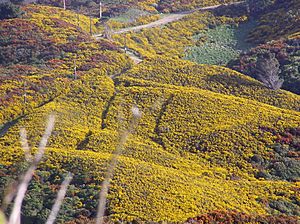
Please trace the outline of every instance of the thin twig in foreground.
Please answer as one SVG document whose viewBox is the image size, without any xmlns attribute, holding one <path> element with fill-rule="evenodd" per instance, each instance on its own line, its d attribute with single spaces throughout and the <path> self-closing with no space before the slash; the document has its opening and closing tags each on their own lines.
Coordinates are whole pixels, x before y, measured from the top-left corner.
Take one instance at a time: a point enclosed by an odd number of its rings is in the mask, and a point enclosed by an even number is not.
<svg viewBox="0 0 300 224">
<path fill-rule="evenodd" d="M 96 220 L 96 224 L 103 224 L 104 220 L 103 218 L 104 216 L 106 204 L 107 197 L 110 185 L 111 180 L 113 177 L 115 168 L 116 168 L 118 160 L 118 158 L 121 154 L 121 152 L 126 142 L 128 137 L 133 131 L 138 121 L 141 116 L 141 114 L 138 108 L 139 107 L 134 106 L 132 109 L 133 118 L 130 124 L 128 129 L 124 131 L 124 132 L 121 136 L 120 141 L 116 148 L 115 152 L 113 153 L 111 162 L 108 168 L 104 181 L 103 181 L 99 197 L 99 202 L 97 216 Z"/>
<path fill-rule="evenodd" d="M 17 193 L 13 207 L 9 220 L 8 224 L 20 224 L 21 210 L 23 200 L 28 187 L 29 183 L 30 182 L 38 164 L 41 160 L 44 154 L 46 145 L 54 127 L 55 119 L 54 115 L 50 115 L 48 121 L 46 128 L 39 145 L 38 150 L 33 161 L 29 168 L 24 175 L 20 184 L 18 187 Z"/>
<path fill-rule="evenodd" d="M 25 128 L 21 128 L 20 131 L 20 140 L 21 146 L 23 149 L 25 154 L 25 158 L 27 162 L 32 162 L 32 157 L 30 153 L 30 148 L 28 142 L 26 129 Z"/>
<path fill-rule="evenodd" d="M 72 180 L 73 176 L 71 173 L 69 173 L 61 185 L 61 187 L 57 195 L 57 197 L 53 206 L 50 214 L 46 222 L 46 224 L 53 224 L 58 214 L 62 203 L 64 198 L 67 191 L 67 189 L 69 185 Z"/>
</svg>

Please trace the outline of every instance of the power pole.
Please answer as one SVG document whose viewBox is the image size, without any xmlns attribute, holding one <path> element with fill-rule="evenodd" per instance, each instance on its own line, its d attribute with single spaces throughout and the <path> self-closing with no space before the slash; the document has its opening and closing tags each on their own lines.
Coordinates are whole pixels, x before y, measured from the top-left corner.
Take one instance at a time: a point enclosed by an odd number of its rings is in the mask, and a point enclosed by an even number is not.
<svg viewBox="0 0 300 224">
<path fill-rule="evenodd" d="M 25 105 L 27 101 L 26 96 L 26 80 L 23 84 L 23 102 Z"/>
<path fill-rule="evenodd" d="M 99 18 L 101 21 L 102 17 L 102 4 L 101 0 L 100 0 L 99 5 Z"/>
<path fill-rule="evenodd" d="M 66 0 L 63 0 L 63 5 L 65 11 L 66 9 Z"/>
<path fill-rule="evenodd" d="M 124 34 L 124 50 L 126 54 L 127 52 L 127 37 L 125 32 Z"/>
<path fill-rule="evenodd" d="M 77 22 L 79 28 L 80 26 L 80 17 L 78 12 L 77 17 Z"/>
<path fill-rule="evenodd" d="M 105 28 L 104 33 L 104 37 L 109 40 L 111 40 L 111 29 L 106 23 L 104 26 Z"/>
<path fill-rule="evenodd" d="M 77 73 L 76 60 L 74 60 L 74 78 L 76 81 L 77 77 Z"/>
<path fill-rule="evenodd" d="M 92 19 L 90 15 L 89 19 L 90 17 L 90 35 L 92 35 Z"/>
</svg>

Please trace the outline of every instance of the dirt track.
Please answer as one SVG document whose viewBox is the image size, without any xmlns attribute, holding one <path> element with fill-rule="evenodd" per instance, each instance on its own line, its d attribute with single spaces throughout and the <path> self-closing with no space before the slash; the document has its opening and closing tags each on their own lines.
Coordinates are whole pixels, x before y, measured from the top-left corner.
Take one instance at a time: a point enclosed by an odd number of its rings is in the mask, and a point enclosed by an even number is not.
<svg viewBox="0 0 300 224">
<path fill-rule="evenodd" d="M 120 34 L 129 32 L 134 31 L 138 31 L 144 29 L 156 27 L 164 25 L 181 19 L 186 16 L 191 14 L 196 11 L 200 11 L 211 10 L 219 7 L 223 4 L 221 4 L 217 5 L 199 8 L 194 10 L 184 12 L 171 14 L 166 16 L 163 18 L 156 21 L 152 22 L 148 24 L 132 27 L 130 27 L 115 31 L 112 31 L 112 34 Z M 236 2 L 234 3 L 227 4 L 225 5 L 239 4 L 243 2 L 241 2 Z M 94 35 L 95 38 L 100 37 L 103 35 L 101 34 L 97 34 L 99 35 Z"/>
</svg>

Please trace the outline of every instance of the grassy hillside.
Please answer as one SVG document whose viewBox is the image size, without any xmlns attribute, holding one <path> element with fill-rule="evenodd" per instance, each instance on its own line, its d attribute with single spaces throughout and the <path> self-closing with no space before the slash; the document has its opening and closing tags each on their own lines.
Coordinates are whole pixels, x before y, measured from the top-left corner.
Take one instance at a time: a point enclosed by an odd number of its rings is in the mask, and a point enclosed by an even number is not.
<svg viewBox="0 0 300 224">
<path fill-rule="evenodd" d="M 246 42 L 246 38 L 249 32 L 256 24 L 253 22 L 247 21 L 247 22 L 234 25 L 221 25 L 205 30 L 194 36 L 194 38 L 196 41 L 195 45 L 190 47 L 185 51 L 185 55 L 184 59 L 199 63 L 200 64 L 225 65 L 230 61 L 237 58 L 242 51 L 246 51 L 250 49 L 253 45 L 250 43 Z"/>
<path fill-rule="evenodd" d="M 183 222 L 193 217 L 198 220 L 220 214 L 230 217 L 241 214 L 254 220 L 273 217 L 277 220 L 295 220 L 299 218 L 299 180 L 300 97 L 287 91 L 273 91 L 266 88 L 259 82 L 242 74 L 221 66 L 201 65 L 179 59 L 185 47 L 193 43 L 193 35 L 212 24 L 237 23 L 246 18 L 216 17 L 210 12 L 194 14 L 163 28 L 155 28 L 126 36 L 128 45 L 144 57 L 144 61 L 136 66 L 120 49 L 120 45 L 107 40 L 95 41 L 90 35 L 86 26 L 89 19 L 81 15 L 72 12 L 45 6 L 29 6 L 24 8 L 28 12 L 25 18 L 3 21 L 0 26 L 1 62 L 0 73 L 1 103 L 0 121 L 2 125 L 0 136 L 0 199 L 3 204 L 6 187 L 28 167 L 24 150 L 20 147 L 19 138 L 20 127 L 25 127 L 30 145 L 34 155 L 49 114 L 56 115 L 56 123 L 43 160 L 36 171 L 25 198 L 22 211 L 24 223 L 44 223 L 50 212 L 57 191 L 67 172 L 74 173 L 74 178 L 70 186 L 58 217 L 58 223 L 87 223 L 96 216 L 100 188 L 114 151 L 121 147 L 121 152 L 109 192 L 106 214 L 113 221 L 152 221 Z M 138 107 L 142 116 L 133 122 L 132 107 Z M 13 55 L 17 48 L 29 54 Z M 125 131 L 131 131 L 126 142 L 123 137 Z M 122 36 L 113 37 L 122 44 Z M 7 54 L 12 58 L 6 61 Z M 74 75 L 75 64 L 77 71 Z"/>
</svg>

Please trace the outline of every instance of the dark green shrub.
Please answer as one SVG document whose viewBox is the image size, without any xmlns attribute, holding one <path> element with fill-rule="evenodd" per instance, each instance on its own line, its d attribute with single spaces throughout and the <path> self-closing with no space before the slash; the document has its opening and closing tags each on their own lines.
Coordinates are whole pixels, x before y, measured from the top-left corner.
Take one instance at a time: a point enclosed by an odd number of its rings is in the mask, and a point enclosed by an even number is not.
<svg viewBox="0 0 300 224">
<path fill-rule="evenodd" d="M 22 14 L 22 12 L 20 8 L 16 5 L 10 2 L 3 2 L 5 3 L 0 3 L 0 20 L 6 19 L 10 19 L 20 17 Z"/>
</svg>

